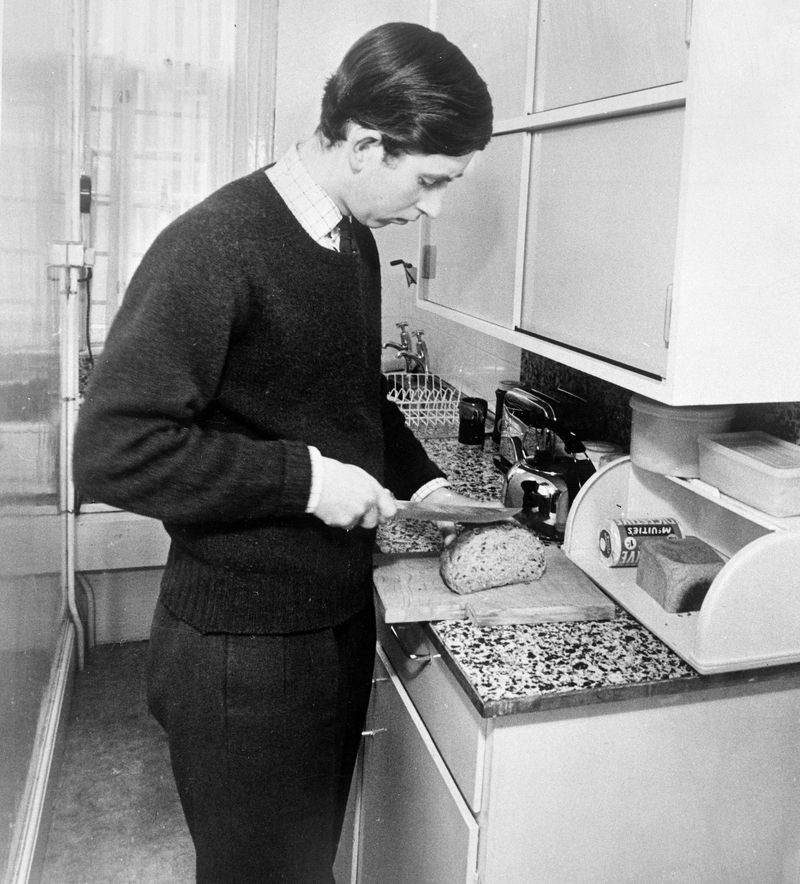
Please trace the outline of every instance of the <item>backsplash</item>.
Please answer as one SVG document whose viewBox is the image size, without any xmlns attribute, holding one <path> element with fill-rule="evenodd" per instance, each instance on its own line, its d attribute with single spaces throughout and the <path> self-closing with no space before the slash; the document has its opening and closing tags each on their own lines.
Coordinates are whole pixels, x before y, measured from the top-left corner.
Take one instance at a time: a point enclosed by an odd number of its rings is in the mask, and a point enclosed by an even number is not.
<svg viewBox="0 0 800 884">
<path fill-rule="evenodd" d="M 560 389 L 581 397 L 597 406 L 595 425 L 592 429 L 595 439 L 616 443 L 627 451 L 630 445 L 631 413 L 629 405 L 630 391 L 532 353 L 523 352 L 521 357 L 520 382 L 552 395 Z M 737 410 L 736 429 L 759 429 L 790 442 L 800 444 L 800 402 L 740 405 Z"/>
<path fill-rule="evenodd" d="M 629 405 L 630 391 L 538 355 L 524 351 L 520 355 L 519 381 L 551 395 L 562 389 L 596 405 L 594 425 L 591 430 L 591 438 L 617 444 L 627 451 L 630 445 L 631 413 Z M 766 403 L 740 405 L 737 410 L 736 429 L 758 429 L 795 444 L 800 444 L 800 402 Z M 504 373 L 510 380 L 516 373 L 512 362 L 497 358 L 476 394 L 485 396 L 493 409 L 494 397 L 489 387 L 497 382 Z M 82 394 L 91 369 L 90 361 L 84 356 L 81 360 L 80 385 Z M 450 377 L 460 374 L 451 370 Z"/>
</svg>

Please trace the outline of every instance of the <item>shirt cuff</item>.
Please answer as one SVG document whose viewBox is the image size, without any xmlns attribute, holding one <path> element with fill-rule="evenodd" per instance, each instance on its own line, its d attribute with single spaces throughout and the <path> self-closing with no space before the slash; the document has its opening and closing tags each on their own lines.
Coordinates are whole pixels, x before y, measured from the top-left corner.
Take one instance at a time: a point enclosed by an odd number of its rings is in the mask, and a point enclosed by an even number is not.
<svg viewBox="0 0 800 884">
<path fill-rule="evenodd" d="M 308 446 L 311 463 L 311 488 L 305 512 L 312 515 L 315 512 L 321 497 L 324 469 L 322 456 L 318 449 L 312 446 Z"/>
<path fill-rule="evenodd" d="M 422 486 L 412 495 L 411 500 L 413 502 L 420 502 L 431 493 L 439 488 L 450 487 L 451 483 L 446 479 L 441 477 L 431 480 Z"/>
</svg>

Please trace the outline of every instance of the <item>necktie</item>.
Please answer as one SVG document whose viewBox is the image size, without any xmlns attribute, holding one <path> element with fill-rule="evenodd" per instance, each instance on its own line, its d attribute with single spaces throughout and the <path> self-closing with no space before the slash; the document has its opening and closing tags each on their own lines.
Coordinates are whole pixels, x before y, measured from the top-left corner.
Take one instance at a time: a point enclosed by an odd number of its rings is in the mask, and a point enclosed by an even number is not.
<svg viewBox="0 0 800 884">
<path fill-rule="evenodd" d="M 351 222 L 349 217 L 344 216 L 338 224 L 339 234 L 339 251 L 344 254 L 354 254 L 357 250 L 355 244 Z"/>
</svg>

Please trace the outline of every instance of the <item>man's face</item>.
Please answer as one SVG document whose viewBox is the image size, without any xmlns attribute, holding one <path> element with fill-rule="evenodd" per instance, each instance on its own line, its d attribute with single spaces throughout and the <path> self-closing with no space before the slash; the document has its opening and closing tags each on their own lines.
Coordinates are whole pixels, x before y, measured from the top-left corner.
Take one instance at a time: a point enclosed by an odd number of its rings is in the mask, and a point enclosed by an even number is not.
<svg viewBox="0 0 800 884">
<path fill-rule="evenodd" d="M 353 181 L 353 186 L 348 196 L 348 209 L 358 221 L 373 229 L 393 224 L 404 224 L 418 220 L 423 214 L 434 219 L 441 210 L 445 190 L 451 181 L 461 176 L 471 160 L 473 153 L 458 157 L 442 155 L 403 154 L 395 158 L 387 157 L 380 145 L 374 145 L 370 155 Z"/>
</svg>

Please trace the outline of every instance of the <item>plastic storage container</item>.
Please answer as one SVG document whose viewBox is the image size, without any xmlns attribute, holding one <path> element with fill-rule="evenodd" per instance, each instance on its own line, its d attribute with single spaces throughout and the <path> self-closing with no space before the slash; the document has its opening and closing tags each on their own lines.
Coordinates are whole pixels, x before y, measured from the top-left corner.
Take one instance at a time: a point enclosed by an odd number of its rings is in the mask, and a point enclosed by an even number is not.
<svg viewBox="0 0 800 884">
<path fill-rule="evenodd" d="M 644 469 L 664 475 L 684 477 L 700 477 L 698 437 L 707 434 L 719 434 L 730 430 L 735 414 L 735 406 L 668 406 L 635 394 L 631 397 L 632 421 L 630 456 L 633 464 Z"/>
<path fill-rule="evenodd" d="M 725 494 L 773 516 L 783 517 L 800 515 L 800 447 L 760 431 L 748 431 L 707 436 L 699 438 L 700 478 Z"/>
</svg>

